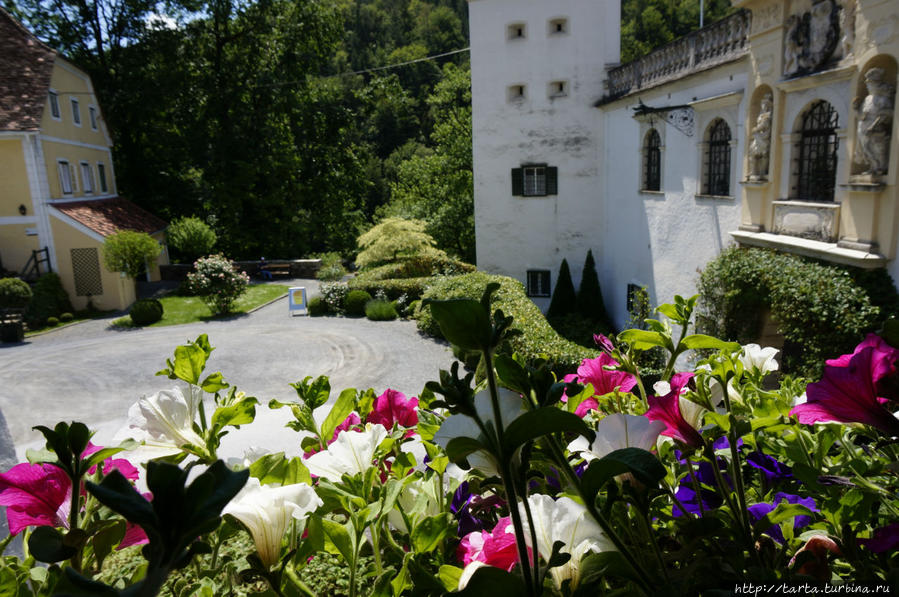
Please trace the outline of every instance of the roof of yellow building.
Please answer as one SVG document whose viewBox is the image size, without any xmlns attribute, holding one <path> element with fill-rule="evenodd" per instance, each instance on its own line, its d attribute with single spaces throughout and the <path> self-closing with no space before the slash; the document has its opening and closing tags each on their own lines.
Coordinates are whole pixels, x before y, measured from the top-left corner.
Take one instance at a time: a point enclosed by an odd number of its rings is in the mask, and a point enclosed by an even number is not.
<svg viewBox="0 0 899 597">
<path fill-rule="evenodd" d="M 38 130 L 48 92 L 53 65 L 57 53 L 41 42 L 9 14 L 0 7 L 0 130 L 14 130 L 19 131 Z"/>
<path fill-rule="evenodd" d="M 89 200 L 52 204 L 54 208 L 101 235 L 106 236 L 124 230 L 132 230 L 141 232 L 152 233 L 158 232 L 167 226 L 167 222 L 125 199 L 118 197 L 113 198 Z"/>
</svg>

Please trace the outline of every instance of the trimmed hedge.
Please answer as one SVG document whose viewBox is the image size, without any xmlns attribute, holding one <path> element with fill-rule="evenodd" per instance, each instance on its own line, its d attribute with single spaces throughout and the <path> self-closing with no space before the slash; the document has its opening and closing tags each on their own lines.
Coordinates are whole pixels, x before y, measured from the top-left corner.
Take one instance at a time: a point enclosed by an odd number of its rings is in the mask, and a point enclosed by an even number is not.
<svg viewBox="0 0 899 597">
<path fill-rule="evenodd" d="M 515 352 L 532 362 L 541 357 L 548 359 L 550 367 L 559 375 L 575 371 L 583 359 L 596 357 L 596 351 L 582 347 L 559 336 L 548 323 L 538 307 L 528 298 L 523 283 L 508 277 L 475 272 L 463 275 L 436 279 L 422 297 L 436 299 L 467 298 L 480 300 L 487 283 L 498 282 L 501 286 L 494 296 L 492 310 L 500 309 L 514 318 L 512 328 L 519 330 L 521 334 L 511 337 L 501 349 L 505 353 Z M 415 313 L 419 329 L 435 337 L 442 337 L 438 326 L 427 307 L 418 306 Z"/>
<path fill-rule="evenodd" d="M 697 326 L 703 333 L 743 343 L 756 341 L 760 333 L 765 310 L 770 308 L 771 315 L 785 339 L 783 354 L 784 370 L 810 377 L 819 377 L 825 359 L 840 354 L 850 353 L 866 333 L 875 329 L 889 316 L 896 314 L 899 300 L 891 279 L 885 271 L 866 272 L 850 267 L 823 263 L 797 256 L 764 249 L 734 247 L 724 251 L 702 271 L 699 284 L 700 304 Z"/>
<path fill-rule="evenodd" d="M 365 270 L 356 277 L 372 280 L 379 280 L 428 277 L 436 275 L 454 275 L 475 272 L 475 266 L 444 255 L 429 255 L 402 258 L 394 262 Z"/>
<path fill-rule="evenodd" d="M 158 299 L 147 298 L 136 301 L 132 306 L 129 314 L 134 325 L 143 327 L 157 322 L 162 319 L 164 311 L 162 303 Z"/>
<path fill-rule="evenodd" d="M 365 306 L 365 315 L 369 320 L 376 321 L 388 321 L 397 319 L 398 315 L 394 302 L 385 300 L 375 299 L 368 302 Z"/>
<path fill-rule="evenodd" d="M 18 278 L 2 278 L 0 281 L 0 308 L 4 309 L 9 308 L 18 309 L 26 307 L 31 299 L 33 294 L 30 286 L 25 282 Z"/>
<path fill-rule="evenodd" d="M 427 288 L 435 279 L 430 277 L 399 279 L 372 280 L 359 276 L 348 281 L 348 287 L 353 290 L 364 290 L 373 296 L 377 294 L 380 289 L 389 299 L 394 300 L 405 294 L 407 299 L 416 300 L 420 298 Z"/>
<path fill-rule="evenodd" d="M 57 273 L 50 272 L 41 276 L 33 286 L 33 297 L 26 310 L 24 317 L 30 328 L 42 327 L 49 317 L 58 317 L 61 313 L 73 311 L 72 305 Z"/>
<path fill-rule="evenodd" d="M 371 294 L 363 290 L 350 290 L 347 295 L 345 301 L 345 310 L 347 315 L 353 317 L 363 317 L 366 313 L 366 304 L 373 299 Z"/>
<path fill-rule="evenodd" d="M 307 305 L 307 309 L 310 316 L 322 316 L 328 314 L 328 306 L 321 297 L 314 297 L 310 299 Z"/>
</svg>

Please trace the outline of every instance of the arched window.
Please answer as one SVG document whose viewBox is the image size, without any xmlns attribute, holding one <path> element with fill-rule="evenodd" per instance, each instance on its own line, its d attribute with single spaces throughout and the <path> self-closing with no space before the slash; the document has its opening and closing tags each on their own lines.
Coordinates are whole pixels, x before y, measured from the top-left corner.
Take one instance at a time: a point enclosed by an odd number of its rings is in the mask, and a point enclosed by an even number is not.
<svg viewBox="0 0 899 597">
<path fill-rule="evenodd" d="M 709 128 L 707 143 L 707 151 L 706 174 L 704 182 L 704 191 L 706 195 L 726 196 L 730 195 L 731 161 L 731 151 L 730 147 L 731 135 L 730 129 L 724 120 L 719 118 L 714 121 Z"/>
<path fill-rule="evenodd" d="M 836 176 L 838 140 L 836 132 L 838 124 L 838 114 L 831 104 L 823 100 L 815 103 L 803 116 L 800 133 L 796 193 L 798 199 L 812 201 L 833 201 Z"/>
<path fill-rule="evenodd" d="M 661 139 L 659 133 L 654 129 L 650 129 L 645 138 L 643 156 L 644 165 L 643 186 L 643 190 L 654 191 L 661 191 Z"/>
</svg>

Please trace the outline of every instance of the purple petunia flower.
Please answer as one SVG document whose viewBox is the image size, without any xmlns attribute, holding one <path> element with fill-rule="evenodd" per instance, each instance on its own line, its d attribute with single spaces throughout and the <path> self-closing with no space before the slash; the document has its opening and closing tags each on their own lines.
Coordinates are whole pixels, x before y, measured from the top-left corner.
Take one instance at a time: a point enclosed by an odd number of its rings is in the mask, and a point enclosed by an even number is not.
<svg viewBox="0 0 899 597">
<path fill-rule="evenodd" d="M 899 522 L 895 522 L 889 525 L 875 529 L 872 538 L 868 539 L 861 538 L 857 540 L 858 544 L 866 547 L 874 553 L 882 553 L 894 550 L 899 546 Z"/>
<path fill-rule="evenodd" d="M 775 509 L 777 505 L 783 501 L 792 504 L 799 504 L 807 507 L 813 512 L 819 512 L 813 498 L 804 498 L 797 495 L 779 492 L 774 495 L 773 503 L 761 503 L 750 506 L 747 509 L 754 522 L 758 521 Z M 785 543 L 785 539 L 779 525 L 773 525 L 764 532 L 777 542 L 781 544 Z M 807 515 L 799 515 L 794 518 L 794 529 L 799 529 L 809 525 L 812 521 L 812 517 Z"/>
<path fill-rule="evenodd" d="M 746 462 L 757 470 L 763 475 L 767 482 L 772 483 L 778 481 L 793 479 L 792 468 L 774 458 L 759 451 L 755 451 L 746 456 Z"/>
</svg>

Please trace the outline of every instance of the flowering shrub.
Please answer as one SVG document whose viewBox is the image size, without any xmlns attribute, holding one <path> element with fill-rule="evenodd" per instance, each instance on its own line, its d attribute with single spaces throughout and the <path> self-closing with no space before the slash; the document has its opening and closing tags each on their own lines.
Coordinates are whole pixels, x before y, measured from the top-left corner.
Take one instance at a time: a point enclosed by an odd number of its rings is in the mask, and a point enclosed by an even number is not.
<svg viewBox="0 0 899 597">
<path fill-rule="evenodd" d="M 331 313 L 343 313 L 345 308 L 345 303 L 348 293 L 348 287 L 346 283 L 340 282 L 328 282 L 320 284 L 320 292 L 323 300 Z"/>
<path fill-rule="evenodd" d="M 895 593 L 899 561 L 899 479 L 897 475 L 899 323 L 889 322 L 880 335 L 870 335 L 851 353 L 826 361 L 822 379 L 809 383 L 785 376 L 774 390 L 766 376 L 779 369 L 775 349 L 729 343 L 690 331 L 695 297 L 657 308 L 666 321 L 647 319 L 647 329 L 626 330 L 614 338 L 596 337 L 601 353 L 582 362 L 576 373 L 558 381 L 544 365 L 496 352 L 512 325 L 511 318 L 488 309 L 496 286 L 488 285 L 481 300 L 430 301 L 427 305 L 445 337 L 460 349 L 481 352 L 485 380 L 472 388 L 473 373 L 462 375 L 457 364 L 413 398 L 399 392 L 347 389 L 334 396 L 326 376 L 293 382 L 296 401 L 271 401 L 268 408 L 289 410 L 298 441 L 292 453 L 257 452 L 225 465 L 217 456 L 221 438 L 253 422 L 258 402 L 204 369 L 212 349 L 205 336 L 179 348 L 160 373 L 183 385 L 139 399 L 130 410 L 122 445 L 100 449 L 89 445 L 90 432 L 80 422 L 40 428 L 47 448 L 0 476 L 0 504 L 6 505 L 10 531 L 27 535 L 28 557 L 0 559 L 0 582 L 28 588 L 31 595 L 72 594 L 157 595 L 172 570 L 184 567 L 177 594 L 232 594 L 237 583 L 265 584 L 273 595 L 312 595 L 313 576 L 340 561 L 346 574 L 336 574 L 349 595 L 571 595 L 730 594 L 734 587 L 809 586 L 844 592 Z M 116 576 L 102 565 L 113 549 L 144 541 L 145 572 L 115 579 L 115 589 L 100 582 Z M 636 364 L 641 352 L 658 347 L 666 353 L 660 381 L 649 387 Z M 242 555 L 218 558 L 219 548 L 239 532 L 248 538 Z M 711 354 L 689 371 L 677 371 L 682 355 L 696 349 Z M 139 495 L 132 482 L 143 473 L 152 496 Z M 188 483 L 191 467 L 206 468 Z M 35 561 L 60 564 L 42 569 Z"/>
<path fill-rule="evenodd" d="M 229 313 L 233 307 L 233 303 L 244 293 L 249 284 L 249 276 L 244 272 L 235 271 L 233 263 L 222 255 L 213 255 L 197 260 L 194 265 L 194 270 L 188 274 L 188 283 L 193 294 L 201 296 L 214 315 Z"/>
</svg>

